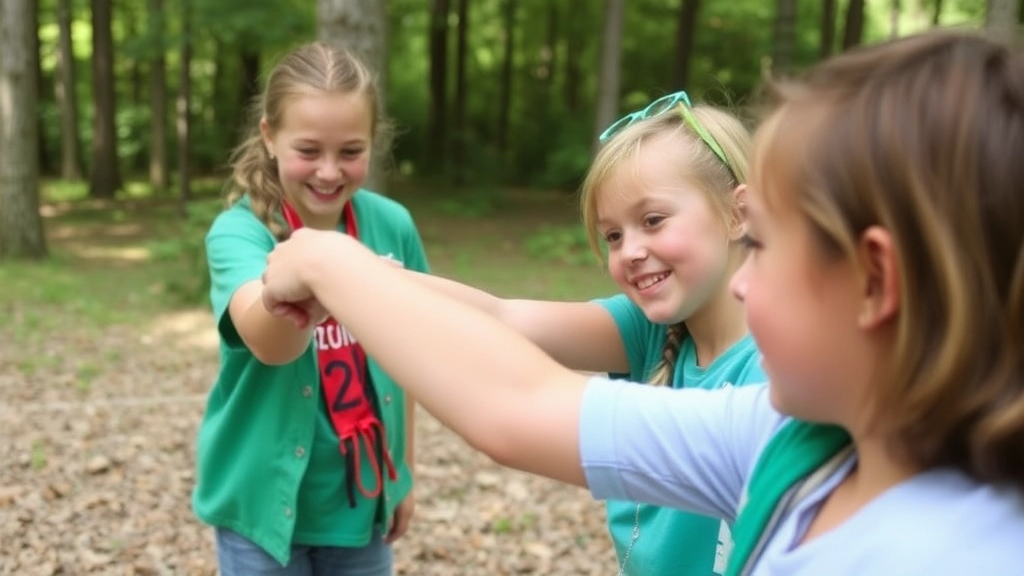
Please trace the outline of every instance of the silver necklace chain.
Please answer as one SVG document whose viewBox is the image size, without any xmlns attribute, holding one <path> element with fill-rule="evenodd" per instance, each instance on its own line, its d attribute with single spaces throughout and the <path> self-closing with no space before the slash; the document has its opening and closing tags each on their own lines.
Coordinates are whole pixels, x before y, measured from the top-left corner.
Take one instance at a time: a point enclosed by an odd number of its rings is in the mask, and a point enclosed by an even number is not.
<svg viewBox="0 0 1024 576">
<path fill-rule="evenodd" d="M 641 505 L 637 503 L 635 514 L 634 525 L 631 536 L 631 539 L 623 556 L 622 562 L 619 566 L 619 570 L 617 576 L 625 576 L 625 570 L 635 544 L 639 538 L 640 532 L 639 522 Z"/>
</svg>

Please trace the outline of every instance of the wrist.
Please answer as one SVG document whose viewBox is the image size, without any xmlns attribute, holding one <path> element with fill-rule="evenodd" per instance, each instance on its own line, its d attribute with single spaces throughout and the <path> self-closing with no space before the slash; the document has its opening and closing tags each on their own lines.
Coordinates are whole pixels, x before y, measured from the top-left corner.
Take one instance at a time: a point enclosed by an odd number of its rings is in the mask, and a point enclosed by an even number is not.
<svg viewBox="0 0 1024 576">
<path fill-rule="evenodd" d="M 332 265 L 336 262 L 344 262 L 348 260 L 347 252 L 349 248 L 347 241 L 351 239 L 340 232 L 318 232 L 319 236 L 308 252 L 300 270 L 300 279 L 304 285 L 308 286 L 315 296 L 319 297 L 323 290 L 337 284 L 331 276 L 336 272 L 341 271 L 343 267 Z"/>
</svg>

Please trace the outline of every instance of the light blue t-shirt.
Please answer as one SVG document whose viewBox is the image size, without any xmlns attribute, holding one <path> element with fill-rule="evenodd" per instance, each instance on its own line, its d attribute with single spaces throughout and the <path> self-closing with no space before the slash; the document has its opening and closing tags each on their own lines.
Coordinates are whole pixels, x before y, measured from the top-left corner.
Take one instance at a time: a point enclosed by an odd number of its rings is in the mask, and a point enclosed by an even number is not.
<svg viewBox="0 0 1024 576">
<path fill-rule="evenodd" d="M 724 574 L 725 562 L 732 543 L 729 525 L 720 519 L 631 501 L 613 500 L 607 503 L 608 525 L 622 573 L 626 576 L 708 576 Z M 692 338 L 686 337 L 681 344 L 671 384 L 672 388 L 700 388 L 709 389 L 763 382 L 767 380 L 760 363 L 760 355 L 752 336 L 746 335 L 707 366 L 699 367 L 695 343 Z M 639 307 L 623 295 L 595 301 L 610 313 L 618 326 L 630 365 L 629 379 L 635 382 L 646 381 L 661 362 L 666 335 L 666 326 L 650 322 Z"/>
<path fill-rule="evenodd" d="M 820 506 L 857 462 L 855 453 L 822 484 L 807 494 L 777 526 L 752 570 L 751 575 L 828 576 L 898 575 L 905 576 L 1017 576 L 1024 572 L 1024 492 L 979 483 L 956 469 L 942 468 L 920 473 L 883 493 L 841 524 L 805 544 L 799 544 Z M 786 419 L 771 407 L 766 385 L 716 390 L 670 390 L 593 378 L 584 395 L 580 424 L 581 460 L 591 492 L 597 498 L 623 498 L 735 519 L 742 495 L 760 452 Z"/>
</svg>

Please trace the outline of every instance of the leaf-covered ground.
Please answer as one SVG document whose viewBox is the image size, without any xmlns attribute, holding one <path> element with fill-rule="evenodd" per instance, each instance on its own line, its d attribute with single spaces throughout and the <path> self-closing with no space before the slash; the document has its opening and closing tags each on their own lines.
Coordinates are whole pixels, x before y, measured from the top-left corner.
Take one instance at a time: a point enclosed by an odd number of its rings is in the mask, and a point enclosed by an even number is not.
<svg viewBox="0 0 1024 576">
<path fill-rule="evenodd" d="M 117 322 L 96 326 L 79 306 L 47 306 L 45 299 L 19 306 L 19 296 L 9 293 L 0 299 L 0 543 L 0 574 L 35 575 L 107 574 L 204 575 L 217 573 L 210 529 L 196 521 L 189 506 L 194 477 L 194 439 L 208 387 L 217 369 L 216 338 L 207 308 L 199 307 L 160 311 L 130 323 Z M 497 467 L 421 411 L 417 426 L 417 512 L 410 532 L 395 546 L 397 573 L 413 575 L 572 574 L 614 574 L 617 568 L 605 530 L 603 508 L 584 491 Z M 445 222 L 422 222 L 427 245 L 449 227 Z M 9 277 L 0 290 L 32 291 Z M 65 248 L 91 236 L 82 234 L 65 239 Z M 59 227 L 50 227 L 54 244 L 60 249 Z"/>
</svg>

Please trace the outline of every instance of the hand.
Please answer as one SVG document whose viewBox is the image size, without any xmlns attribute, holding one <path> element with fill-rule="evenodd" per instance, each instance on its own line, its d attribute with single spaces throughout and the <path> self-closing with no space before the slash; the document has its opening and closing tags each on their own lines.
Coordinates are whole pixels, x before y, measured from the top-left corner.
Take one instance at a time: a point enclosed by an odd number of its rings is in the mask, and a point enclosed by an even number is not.
<svg viewBox="0 0 1024 576">
<path fill-rule="evenodd" d="M 405 499 L 396 507 L 390 528 L 384 539 L 386 544 L 392 544 L 404 535 L 407 531 L 415 509 L 415 497 L 414 492 L 410 490 Z"/>
<path fill-rule="evenodd" d="M 266 295 L 264 298 L 264 305 L 271 314 L 293 322 L 296 328 L 301 330 L 311 326 L 319 325 L 330 316 L 329 312 L 314 298 L 296 302 L 281 302 L 268 304 Z"/>
<path fill-rule="evenodd" d="M 278 244 L 267 258 L 267 267 L 262 277 L 264 285 L 262 295 L 264 307 L 272 314 L 292 320 L 301 329 L 313 323 L 317 323 L 327 316 L 326 310 L 319 304 L 305 278 L 305 274 L 317 264 L 315 257 L 325 252 L 319 244 L 327 241 L 333 233 L 301 229 L 294 232 L 290 239 Z"/>
</svg>

